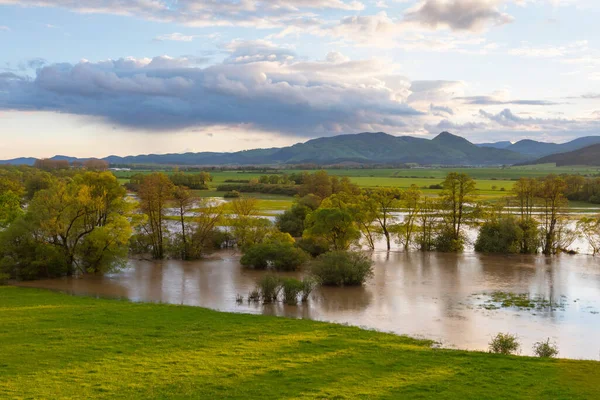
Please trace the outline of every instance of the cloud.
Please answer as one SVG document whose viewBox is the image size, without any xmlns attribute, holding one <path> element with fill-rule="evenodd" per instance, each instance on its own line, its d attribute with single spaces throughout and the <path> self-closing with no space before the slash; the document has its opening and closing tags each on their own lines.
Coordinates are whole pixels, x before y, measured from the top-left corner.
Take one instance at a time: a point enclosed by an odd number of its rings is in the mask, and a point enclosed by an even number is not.
<svg viewBox="0 0 600 400">
<path fill-rule="evenodd" d="M 308 136 L 362 130 L 397 130 L 422 113 L 407 105 L 406 79 L 393 73 L 396 67 L 380 60 L 350 60 L 340 54 L 331 54 L 323 61 L 299 61 L 282 57 L 270 58 L 269 54 L 286 54 L 286 49 L 278 50 L 263 44 L 237 42 L 229 46 L 232 56 L 230 60 L 203 68 L 186 58 L 156 57 L 152 59 L 127 58 L 93 63 L 85 61 L 74 64 L 65 63 L 45 65 L 37 70 L 35 78 L 29 79 L 11 75 L 0 76 L 0 109 L 41 110 L 100 117 L 109 123 L 147 131 L 167 131 L 221 125 L 238 126 L 285 134 Z M 249 49 L 267 50 L 262 54 L 253 54 Z M 242 54 L 248 58 L 243 62 L 238 62 Z"/>
<path fill-rule="evenodd" d="M 431 114 L 436 116 L 453 115 L 454 111 L 450 107 L 440 106 L 435 106 L 434 104 L 430 104 L 430 110 Z"/>
<path fill-rule="evenodd" d="M 514 18 L 508 14 L 500 12 L 498 7 L 504 0 L 421 0 L 416 5 L 405 12 L 405 21 L 414 23 L 430 29 L 450 29 L 456 31 L 465 31 L 480 32 L 491 26 L 497 26 L 513 22 Z"/>
<path fill-rule="evenodd" d="M 0 31 L 10 31 L 10 28 L 6 26 L 1 26 L 0 24 Z"/>
<path fill-rule="evenodd" d="M 365 8 L 363 4 L 355 0 L 193 0 L 180 1 L 160 0 L 88 0 L 84 1 L 70 0 L 0 0 L 0 5 L 5 4 L 29 7 L 58 7 L 81 13 L 95 13 L 131 16 L 155 21 L 180 23 L 191 26 L 229 26 L 234 25 L 261 28 L 269 28 L 286 26 L 286 21 L 304 17 L 311 17 L 316 10 L 330 10 L 359 11 Z"/>
<path fill-rule="evenodd" d="M 477 105 L 522 105 L 545 106 L 550 106 L 564 104 L 556 102 L 544 100 L 503 100 L 495 96 L 470 96 L 466 97 L 458 97 L 455 99 L 461 101 L 466 104 Z"/>
<path fill-rule="evenodd" d="M 154 38 L 155 41 L 176 41 L 189 42 L 193 41 L 194 38 L 198 36 L 194 35 L 185 35 L 181 33 L 175 32 L 175 33 L 160 35 Z"/>
</svg>

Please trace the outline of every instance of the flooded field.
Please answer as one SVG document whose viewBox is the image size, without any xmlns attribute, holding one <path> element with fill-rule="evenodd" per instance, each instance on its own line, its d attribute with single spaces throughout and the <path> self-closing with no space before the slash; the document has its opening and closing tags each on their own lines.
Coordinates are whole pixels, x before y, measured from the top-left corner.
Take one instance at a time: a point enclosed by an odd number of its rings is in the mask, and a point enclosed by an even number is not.
<svg viewBox="0 0 600 400">
<path fill-rule="evenodd" d="M 437 340 L 447 347 L 477 350 L 485 350 L 492 335 L 501 332 L 510 332 L 518 335 L 523 345 L 523 354 L 531 354 L 531 347 L 534 342 L 549 338 L 558 344 L 561 357 L 591 359 L 600 359 L 600 258 L 583 255 L 564 255 L 548 258 L 541 256 L 484 256 L 471 253 L 460 254 L 387 252 L 377 251 L 373 253 L 375 275 L 365 286 L 356 288 L 317 288 L 308 303 L 295 306 L 279 304 L 236 303 L 236 295 L 246 296 L 264 273 L 243 269 L 239 263 L 239 254 L 233 251 L 223 251 L 206 260 L 192 262 L 131 260 L 124 271 L 106 276 L 47 280 L 26 283 L 22 285 L 59 290 L 75 294 L 200 306 L 225 311 L 264 314 L 329 321 Z M 533 299 L 533 307 L 508 306 L 494 301 L 494 294 L 510 292 Z"/>
</svg>

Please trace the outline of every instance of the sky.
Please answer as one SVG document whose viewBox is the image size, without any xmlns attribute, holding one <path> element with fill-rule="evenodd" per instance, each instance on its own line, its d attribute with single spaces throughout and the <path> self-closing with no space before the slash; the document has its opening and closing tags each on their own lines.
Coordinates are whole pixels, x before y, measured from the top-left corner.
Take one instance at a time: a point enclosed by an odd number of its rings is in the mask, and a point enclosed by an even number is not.
<svg viewBox="0 0 600 400">
<path fill-rule="evenodd" d="M 382 132 L 431 138 L 445 130 L 477 143 L 526 139 L 559 142 L 600 133 L 600 2 L 596 0 L 80 0 L 0 0 L 0 160 L 23 156 L 48 157 L 58 154 L 82 157 L 212 151 L 226 151 L 285 146 L 319 137 L 362 132 Z"/>
</svg>

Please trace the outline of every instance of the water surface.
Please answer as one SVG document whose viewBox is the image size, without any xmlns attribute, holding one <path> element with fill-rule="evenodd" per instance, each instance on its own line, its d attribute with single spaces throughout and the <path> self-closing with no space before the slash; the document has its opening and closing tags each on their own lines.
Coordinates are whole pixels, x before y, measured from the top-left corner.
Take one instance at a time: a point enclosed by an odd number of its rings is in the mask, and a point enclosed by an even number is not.
<svg viewBox="0 0 600 400">
<path fill-rule="evenodd" d="M 193 262 L 131 260 L 128 267 L 121 272 L 101 277 L 70 278 L 30 282 L 23 285 L 47 288 L 85 295 L 125 298 L 135 301 L 160 302 L 206 307 L 218 310 L 273 315 L 329 321 L 437 340 L 445 346 L 464 349 L 485 350 L 492 335 L 501 332 L 510 332 L 518 335 L 523 345 L 523 354 L 530 354 L 533 342 L 548 338 L 558 343 L 561 357 L 596 359 L 600 356 L 600 257 L 563 255 L 549 258 L 541 256 L 484 256 L 471 253 L 455 254 L 375 251 L 372 256 L 375 262 L 374 277 L 362 287 L 348 288 L 317 288 L 306 305 L 290 306 L 279 304 L 265 305 L 245 302 L 237 305 L 236 294 L 246 296 L 264 273 L 243 269 L 239 263 L 239 254 L 233 251 L 223 251 L 206 260 Z M 562 303 L 562 307 L 548 307 L 542 310 L 497 309 L 492 311 L 482 307 L 487 292 L 508 291 L 538 295 L 549 300 Z M 299 273 L 290 276 L 303 276 Z"/>
</svg>

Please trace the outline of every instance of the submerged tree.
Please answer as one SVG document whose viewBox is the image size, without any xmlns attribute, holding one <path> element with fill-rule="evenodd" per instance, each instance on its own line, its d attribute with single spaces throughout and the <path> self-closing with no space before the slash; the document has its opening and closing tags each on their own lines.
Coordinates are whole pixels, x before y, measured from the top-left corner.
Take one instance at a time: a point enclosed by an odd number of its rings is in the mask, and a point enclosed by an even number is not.
<svg viewBox="0 0 600 400">
<path fill-rule="evenodd" d="M 401 191 L 396 188 L 383 188 L 368 192 L 366 195 L 371 199 L 375 209 L 375 220 L 379 225 L 381 232 L 385 238 L 388 252 L 391 248 L 391 233 L 395 220 L 393 217 L 392 212 L 400 207 Z"/>
<path fill-rule="evenodd" d="M 445 224 L 445 228 L 442 233 L 445 237 L 440 238 L 439 243 L 444 243 L 444 247 L 443 251 L 459 251 L 463 249 L 463 227 L 474 220 L 478 211 L 475 203 L 476 197 L 476 187 L 475 182 L 469 175 L 462 173 L 450 172 L 447 176 L 442 184 L 443 190 L 440 195 L 442 208 Z"/>
<path fill-rule="evenodd" d="M 144 176 L 139 187 L 138 194 L 140 198 L 140 209 L 147 217 L 147 222 L 144 226 L 144 230 L 149 237 L 152 245 L 152 254 L 155 259 L 160 259 L 164 258 L 165 252 L 165 234 L 166 230 L 165 223 L 165 214 L 167 206 L 167 202 L 172 199 L 175 186 L 166 174 L 162 173 L 155 173 Z"/>
<path fill-rule="evenodd" d="M 549 175 L 541 181 L 538 190 L 537 195 L 540 199 L 542 204 L 542 235 L 543 253 L 547 255 L 555 254 L 559 250 L 560 240 L 559 234 L 565 228 L 561 226 L 565 223 L 564 216 L 564 207 L 569 203 L 564 195 L 566 188 L 566 182 L 561 177 L 554 175 Z"/>
<path fill-rule="evenodd" d="M 416 185 L 411 185 L 411 187 L 402 193 L 401 203 L 404 213 L 404 217 L 402 223 L 398 225 L 397 230 L 400 242 L 403 246 L 405 251 L 409 250 L 413 243 L 417 227 L 417 220 L 419 215 L 421 202 L 422 193 Z"/>
</svg>

